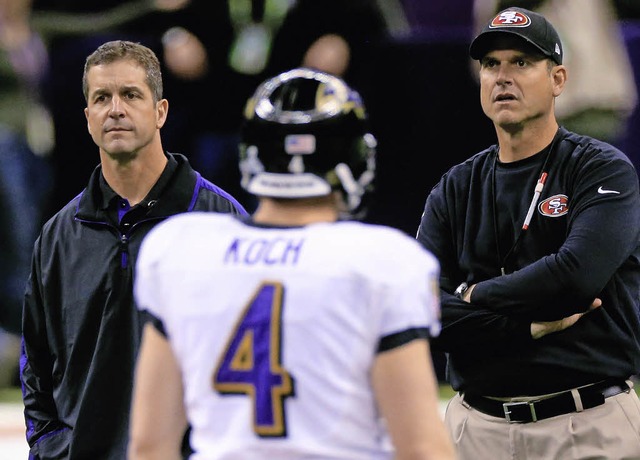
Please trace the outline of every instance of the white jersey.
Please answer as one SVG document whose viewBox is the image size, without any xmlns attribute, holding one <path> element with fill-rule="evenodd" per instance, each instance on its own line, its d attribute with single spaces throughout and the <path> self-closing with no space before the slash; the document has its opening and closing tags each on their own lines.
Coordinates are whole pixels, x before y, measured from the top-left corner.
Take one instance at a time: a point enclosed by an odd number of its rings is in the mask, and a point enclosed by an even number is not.
<svg viewBox="0 0 640 460">
<path fill-rule="evenodd" d="M 377 411 L 369 375 L 376 354 L 419 337 L 439 334 L 438 263 L 416 240 L 395 229 L 354 222 L 319 223 L 303 227 L 279 228 L 255 225 L 229 215 L 210 213 L 189 213 L 171 218 L 154 229 L 143 243 L 137 265 L 135 292 L 139 308 L 152 314 L 169 341 L 182 369 L 187 417 L 192 427 L 191 444 L 196 452 L 191 459 L 389 459 L 393 456 L 387 433 Z"/>
</svg>

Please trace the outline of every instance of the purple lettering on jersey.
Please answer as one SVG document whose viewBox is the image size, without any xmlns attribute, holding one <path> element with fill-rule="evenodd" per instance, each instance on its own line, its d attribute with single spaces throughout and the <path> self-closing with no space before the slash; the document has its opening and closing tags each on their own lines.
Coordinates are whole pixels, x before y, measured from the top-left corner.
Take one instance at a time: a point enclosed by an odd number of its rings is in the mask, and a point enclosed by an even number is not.
<svg viewBox="0 0 640 460">
<path fill-rule="evenodd" d="M 239 264 L 254 265 L 258 264 L 271 265 L 296 265 L 300 256 L 304 239 L 291 239 L 279 237 L 269 239 L 262 238 L 253 240 L 236 238 L 230 244 L 225 254 L 224 261 L 225 264 Z"/>
</svg>

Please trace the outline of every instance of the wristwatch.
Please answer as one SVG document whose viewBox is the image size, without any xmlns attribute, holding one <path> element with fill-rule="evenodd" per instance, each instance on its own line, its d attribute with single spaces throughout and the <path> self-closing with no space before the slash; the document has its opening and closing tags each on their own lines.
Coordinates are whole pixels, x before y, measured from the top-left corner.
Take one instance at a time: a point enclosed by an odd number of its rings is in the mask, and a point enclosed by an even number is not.
<svg viewBox="0 0 640 460">
<path fill-rule="evenodd" d="M 455 289 L 454 294 L 457 297 L 462 300 L 464 296 L 464 295 L 469 288 L 468 284 L 465 282 L 463 282 Z"/>
</svg>

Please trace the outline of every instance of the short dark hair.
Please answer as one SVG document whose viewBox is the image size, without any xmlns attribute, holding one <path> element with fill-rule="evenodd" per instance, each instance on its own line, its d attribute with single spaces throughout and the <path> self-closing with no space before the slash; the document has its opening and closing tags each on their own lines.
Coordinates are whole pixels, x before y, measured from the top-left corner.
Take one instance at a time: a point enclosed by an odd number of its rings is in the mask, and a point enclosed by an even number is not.
<svg viewBox="0 0 640 460">
<path fill-rule="evenodd" d="M 87 77 L 88 71 L 93 67 L 99 65 L 112 63 L 121 60 L 132 60 L 145 70 L 147 76 L 146 81 L 156 102 L 162 99 L 163 91 L 163 87 L 161 69 L 159 61 L 155 53 L 149 48 L 139 43 L 122 40 L 115 40 L 104 43 L 100 46 L 91 54 L 86 58 L 82 80 L 82 86 L 84 97 L 88 102 L 88 90 L 89 92 Z"/>
</svg>

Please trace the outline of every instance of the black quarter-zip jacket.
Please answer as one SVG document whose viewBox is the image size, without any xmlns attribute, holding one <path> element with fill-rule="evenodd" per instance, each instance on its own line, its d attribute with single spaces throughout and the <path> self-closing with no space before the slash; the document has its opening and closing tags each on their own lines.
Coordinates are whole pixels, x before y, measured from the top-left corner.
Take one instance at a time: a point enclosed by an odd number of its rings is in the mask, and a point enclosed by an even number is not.
<svg viewBox="0 0 640 460">
<path fill-rule="evenodd" d="M 194 171 L 182 154 L 167 154 L 168 163 L 160 178 L 143 202 L 132 208 L 106 184 L 99 165 L 94 171 L 85 190 L 63 208 L 45 224 L 34 246 L 31 273 L 27 283 L 23 317 L 23 346 L 20 365 L 27 435 L 32 457 L 39 459 L 98 459 L 121 460 L 126 458 L 130 404 L 135 363 L 140 343 L 142 323 L 135 307 L 132 290 L 135 262 L 142 239 L 158 223 L 175 214 L 191 211 L 211 211 L 246 215 L 244 208 L 233 198 Z"/>
<path fill-rule="evenodd" d="M 495 145 L 448 170 L 428 196 L 416 238 L 439 259 L 441 266 L 442 332 L 433 342 L 433 347 L 448 353 L 447 376 L 454 389 L 494 396 L 538 395 L 563 390 L 609 377 L 626 378 L 640 371 L 640 198 L 637 173 L 626 156 L 610 145 L 560 128 L 551 146 L 531 158 L 503 165 L 497 159 L 498 149 Z M 586 310 L 596 296 L 603 301 L 602 307 L 589 313 L 568 329 L 533 341 L 530 334 L 530 322 L 556 320 Z M 527 231 L 521 230 L 544 164 L 548 175 Z M 451 294 L 461 282 L 475 285 L 469 305 Z"/>
</svg>

